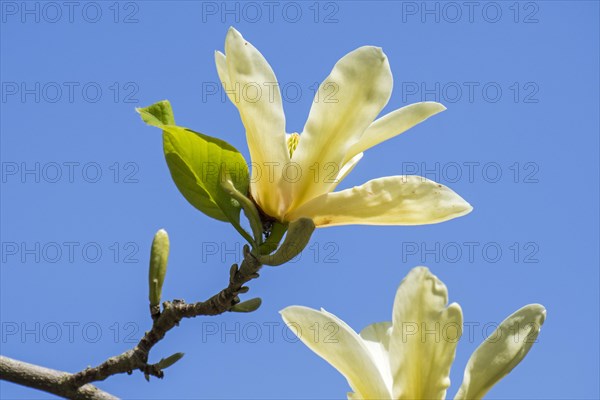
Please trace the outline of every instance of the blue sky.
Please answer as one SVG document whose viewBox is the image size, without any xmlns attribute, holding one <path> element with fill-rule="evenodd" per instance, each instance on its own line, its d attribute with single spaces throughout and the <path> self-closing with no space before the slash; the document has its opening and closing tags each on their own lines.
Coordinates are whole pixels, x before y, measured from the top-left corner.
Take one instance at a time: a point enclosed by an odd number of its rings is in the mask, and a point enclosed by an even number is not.
<svg viewBox="0 0 600 400">
<path fill-rule="evenodd" d="M 394 293 L 401 279 L 413 266 L 426 265 L 448 285 L 451 301 L 459 302 L 474 333 L 459 343 L 449 395 L 457 391 L 467 359 L 492 326 L 523 305 L 541 302 L 549 312 L 541 335 L 526 360 L 488 394 L 488 398 L 598 399 L 599 351 L 598 159 L 599 105 L 598 2 L 588 1 L 481 2 L 403 2 L 385 1 L 249 3 L 177 1 L 63 2 L 1 2 L 1 49 L 1 287 L 2 354 L 57 369 L 76 371 L 131 348 L 151 324 L 147 310 L 147 260 L 154 231 L 164 227 L 171 237 L 171 257 L 163 297 L 202 300 L 225 286 L 230 264 L 238 260 L 242 242 L 232 227 L 201 215 L 183 199 L 172 182 L 162 154 L 160 132 L 143 124 L 133 109 L 165 98 L 171 100 L 178 123 L 231 142 L 249 159 L 240 117 L 219 88 L 212 53 L 222 49 L 228 26 L 235 26 L 270 62 L 282 86 L 288 133 L 302 130 L 316 86 L 344 54 L 365 44 L 383 47 L 395 78 L 393 95 L 383 113 L 416 101 L 437 100 L 449 110 L 370 151 L 342 185 L 347 188 L 377 177 L 405 173 L 423 175 L 450 186 L 475 207 L 470 215 L 444 224 L 414 227 L 343 227 L 318 230 L 299 259 L 281 268 L 266 268 L 247 296 L 261 296 L 265 304 L 255 313 L 186 320 L 150 353 L 152 361 L 182 350 L 186 357 L 167 371 L 165 379 L 146 383 L 141 374 L 113 377 L 98 386 L 123 398 L 225 398 L 343 398 L 349 389 L 343 377 L 286 332 L 277 311 L 292 304 L 327 308 L 358 330 L 371 323 L 390 319 Z M 46 394 L 0 382 L 2 398 L 53 398 Z"/>
</svg>

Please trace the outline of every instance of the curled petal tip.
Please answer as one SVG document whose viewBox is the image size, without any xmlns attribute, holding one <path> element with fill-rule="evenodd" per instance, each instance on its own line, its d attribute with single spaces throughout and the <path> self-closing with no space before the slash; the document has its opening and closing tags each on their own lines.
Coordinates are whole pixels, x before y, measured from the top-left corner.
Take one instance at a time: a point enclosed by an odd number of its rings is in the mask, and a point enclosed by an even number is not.
<svg viewBox="0 0 600 400">
<path fill-rule="evenodd" d="M 379 61 L 383 63 L 388 59 L 386 55 L 381 47 L 373 46 L 363 46 L 355 50 L 361 53 L 367 59 L 375 60 Z"/>
<path fill-rule="evenodd" d="M 530 309 L 534 312 L 540 315 L 540 323 L 544 322 L 546 318 L 547 312 L 546 308 L 543 305 L 535 303 L 536 304 L 531 304 L 527 306 L 526 307 Z"/>
<path fill-rule="evenodd" d="M 242 38 L 242 37 L 241 33 L 232 26 L 230 26 L 227 33 L 227 38 L 233 38 L 238 39 Z"/>
<path fill-rule="evenodd" d="M 375 53 L 380 60 L 383 61 L 387 60 L 387 56 L 383 51 L 382 47 L 376 47 L 374 46 L 372 47 Z"/>
</svg>

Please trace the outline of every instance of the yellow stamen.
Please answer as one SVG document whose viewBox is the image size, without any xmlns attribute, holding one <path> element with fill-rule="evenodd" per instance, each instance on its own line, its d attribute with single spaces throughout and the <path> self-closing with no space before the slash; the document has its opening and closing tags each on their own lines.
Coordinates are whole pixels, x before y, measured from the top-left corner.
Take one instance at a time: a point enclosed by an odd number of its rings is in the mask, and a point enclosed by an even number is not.
<svg viewBox="0 0 600 400">
<path fill-rule="evenodd" d="M 298 145 L 300 139 L 300 135 L 297 133 L 291 133 L 287 140 L 287 145 L 289 152 L 290 158 L 292 158 L 292 156 Z"/>
</svg>

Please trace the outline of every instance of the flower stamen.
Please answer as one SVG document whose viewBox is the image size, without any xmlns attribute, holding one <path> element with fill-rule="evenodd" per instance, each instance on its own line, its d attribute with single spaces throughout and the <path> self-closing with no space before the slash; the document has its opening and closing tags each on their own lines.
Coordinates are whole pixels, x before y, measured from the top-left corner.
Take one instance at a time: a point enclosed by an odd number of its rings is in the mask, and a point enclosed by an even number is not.
<svg viewBox="0 0 600 400">
<path fill-rule="evenodd" d="M 297 133 L 293 133 L 288 136 L 287 141 L 287 146 L 289 151 L 290 159 L 291 159 L 293 154 L 297 147 L 300 139 L 300 135 Z"/>
</svg>

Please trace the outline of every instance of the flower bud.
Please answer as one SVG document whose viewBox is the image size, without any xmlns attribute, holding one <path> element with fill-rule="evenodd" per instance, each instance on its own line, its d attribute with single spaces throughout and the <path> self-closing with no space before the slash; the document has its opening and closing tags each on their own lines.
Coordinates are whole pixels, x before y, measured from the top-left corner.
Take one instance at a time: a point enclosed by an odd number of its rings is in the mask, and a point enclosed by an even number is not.
<svg viewBox="0 0 600 400">
<path fill-rule="evenodd" d="M 149 296 L 150 306 L 153 307 L 160 305 L 162 288 L 166 273 L 170 246 L 168 234 L 165 230 L 161 229 L 155 234 L 152 244 L 150 257 L 149 276 Z"/>
</svg>

